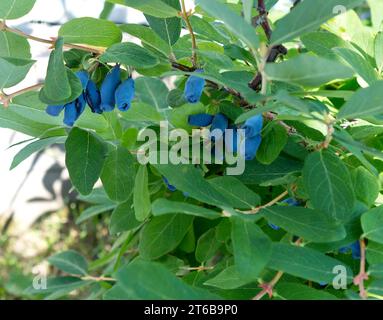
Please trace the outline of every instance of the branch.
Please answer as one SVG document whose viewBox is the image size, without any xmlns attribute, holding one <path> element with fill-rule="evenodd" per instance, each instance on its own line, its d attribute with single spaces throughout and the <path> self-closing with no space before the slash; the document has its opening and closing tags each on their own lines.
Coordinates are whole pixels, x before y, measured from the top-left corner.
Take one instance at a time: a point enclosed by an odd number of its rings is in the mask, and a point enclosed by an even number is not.
<svg viewBox="0 0 383 320">
<path fill-rule="evenodd" d="M 46 44 L 50 44 L 51 48 L 55 46 L 56 39 L 52 39 L 50 40 L 42 38 L 27 34 L 20 30 L 13 28 L 8 27 L 4 21 L 0 21 L 0 31 L 5 31 L 16 34 L 27 39 L 38 42 Z M 85 46 L 66 43 L 64 43 L 64 47 L 74 49 L 76 49 L 93 53 L 99 55 L 103 53 L 105 51 L 102 49 L 98 49 L 91 47 Z"/>
<path fill-rule="evenodd" d="M 368 295 L 368 293 L 364 286 L 364 281 L 369 279 L 368 275 L 366 271 L 366 247 L 365 240 L 361 238 L 360 243 L 361 256 L 360 263 L 360 271 L 358 275 L 354 278 L 354 284 L 359 286 L 359 294 L 362 299 L 367 299 Z"/>
<path fill-rule="evenodd" d="M 192 25 L 191 24 L 189 18 L 190 12 L 189 14 L 186 10 L 185 0 L 181 0 L 181 4 L 182 10 L 181 15 L 183 18 L 185 22 L 191 36 L 192 44 L 192 63 L 194 68 L 197 68 L 198 64 L 197 47 L 196 37 L 195 36 Z"/>
<path fill-rule="evenodd" d="M 1 103 L 7 108 L 12 100 L 14 98 L 18 96 L 27 92 L 34 91 L 35 91 L 43 87 L 44 83 L 40 83 L 20 90 L 8 95 L 4 93 L 5 92 L 0 93 L 0 103 Z"/>
<path fill-rule="evenodd" d="M 289 192 L 287 190 L 269 202 L 264 205 L 257 207 L 249 211 L 242 211 L 242 213 L 247 214 L 256 214 L 263 209 L 268 207 L 272 206 L 281 200 L 288 195 L 289 195 Z"/>
<path fill-rule="evenodd" d="M 99 282 L 103 281 L 112 282 L 116 282 L 117 280 L 113 278 L 107 277 L 99 277 L 89 276 L 90 275 L 79 278 L 84 281 L 94 281 Z"/>
<path fill-rule="evenodd" d="M 273 291 L 275 286 L 282 277 L 284 274 L 284 272 L 280 271 L 279 270 L 272 280 L 268 283 L 264 283 L 260 284 L 260 287 L 263 289 L 251 300 L 261 300 L 267 293 L 270 299 L 273 297 Z M 302 240 L 300 238 L 293 243 L 297 246 L 301 244 Z"/>
<path fill-rule="evenodd" d="M 268 12 L 267 12 L 264 0 L 258 0 L 258 8 L 259 16 L 253 18 L 253 24 L 256 28 L 256 26 L 261 25 L 265 33 L 268 40 L 272 39 L 271 38 L 272 32 L 270 25 L 268 21 Z M 287 54 L 287 49 L 282 45 L 277 45 L 270 47 L 267 56 L 263 64 L 275 62 L 279 56 Z M 250 88 L 256 91 L 260 91 L 264 87 L 262 84 L 263 77 L 262 74 L 263 70 L 259 70 L 255 76 L 249 84 L 248 84 Z"/>
</svg>

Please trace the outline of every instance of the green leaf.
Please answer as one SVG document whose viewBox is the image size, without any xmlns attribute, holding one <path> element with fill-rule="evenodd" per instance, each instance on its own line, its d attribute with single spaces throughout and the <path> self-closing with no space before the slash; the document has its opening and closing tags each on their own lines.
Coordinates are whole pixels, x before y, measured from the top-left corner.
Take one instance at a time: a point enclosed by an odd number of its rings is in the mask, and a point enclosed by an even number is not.
<svg viewBox="0 0 383 320">
<path fill-rule="evenodd" d="M 119 284 L 126 292 L 129 299 L 138 300 L 190 300 L 219 299 L 219 297 L 205 290 L 190 286 L 183 282 L 175 276 L 165 267 L 158 263 L 141 261 L 136 261 L 121 269 L 117 274 L 117 279 Z"/>
<path fill-rule="evenodd" d="M 124 202 L 130 197 L 134 189 L 135 175 L 136 172 L 135 167 L 135 160 L 128 150 L 123 147 L 115 147 L 117 148 L 110 152 L 105 161 L 101 175 L 101 179 L 106 192 L 111 200 L 118 202 Z"/>
<path fill-rule="evenodd" d="M 347 274 L 347 282 L 350 283 L 353 281 L 353 272 L 349 267 L 340 261 L 325 255 L 315 250 L 303 247 L 291 246 L 293 245 L 278 243 L 273 243 L 272 256 L 268 265 L 269 268 L 277 271 L 281 271 L 300 278 L 317 282 L 324 282 L 332 285 L 334 278 L 338 273 L 337 272 L 333 273 L 335 267 L 342 266 L 346 268 Z"/>
<path fill-rule="evenodd" d="M 245 21 L 250 24 L 251 24 L 252 20 L 252 11 L 254 4 L 254 0 L 242 0 L 243 6 L 243 10 Z"/>
<path fill-rule="evenodd" d="M 379 206 L 379 207 L 372 209 L 367 212 L 363 214 L 361 220 L 364 233 L 363 237 L 381 244 L 383 244 L 383 206 Z"/>
<path fill-rule="evenodd" d="M 352 185 L 351 176 L 347 168 L 339 158 L 339 157 L 329 152 L 318 151 L 312 154 L 306 158 L 305 165 L 303 171 L 303 180 L 305 189 L 309 196 L 312 204 L 315 208 L 327 214 L 335 220 L 345 223 L 351 218 L 355 202 L 355 195 Z"/>
<path fill-rule="evenodd" d="M 195 256 L 197 261 L 201 263 L 207 262 L 208 261 L 213 258 L 219 249 L 222 245 L 222 243 L 217 240 L 216 237 L 216 233 L 215 229 L 210 229 L 205 233 L 198 239 L 197 246 L 195 252 Z"/>
<path fill-rule="evenodd" d="M 375 39 L 375 58 L 376 64 L 378 68 L 378 73 L 381 74 L 383 70 L 383 32 L 378 32 Z"/>
<path fill-rule="evenodd" d="M 106 20 L 87 17 L 82 18 L 77 18 L 70 21 L 62 25 L 58 32 L 59 36 L 63 37 L 66 43 L 72 43 L 94 45 L 92 46 L 108 47 L 116 43 L 121 42 L 122 38 L 122 34 L 120 30 L 113 22 Z"/>
<path fill-rule="evenodd" d="M 170 48 L 166 42 L 162 39 L 150 28 L 142 25 L 134 24 L 125 24 L 120 26 L 120 30 L 140 39 L 142 43 L 156 50 L 161 52 L 166 58 L 170 53 Z"/>
<path fill-rule="evenodd" d="M 207 180 L 209 183 L 226 198 L 228 203 L 234 208 L 241 209 L 251 209 L 256 207 L 260 204 L 261 198 L 237 179 L 233 177 L 229 176 L 222 176 Z"/>
<path fill-rule="evenodd" d="M 24 16 L 31 11 L 33 7 L 35 4 L 36 0 L 2 0 L 0 4 L 0 19 L 7 20 L 16 19 Z"/>
<path fill-rule="evenodd" d="M 84 281 L 76 277 L 71 277 L 68 276 L 64 277 L 59 277 L 51 278 L 47 279 L 47 284 L 46 289 L 36 289 L 32 286 L 26 289 L 25 293 L 28 294 L 36 295 L 47 294 L 51 294 L 43 299 L 47 300 L 52 299 L 57 299 L 68 294 L 73 291 L 79 289 L 92 283 L 91 281 Z"/>
<path fill-rule="evenodd" d="M 241 219 L 242 218 L 234 218 L 232 221 L 232 238 L 234 255 L 236 270 L 245 278 L 253 280 L 257 279 L 268 263 L 271 256 L 272 247 L 272 243 L 270 240 L 254 222 Z"/>
<path fill-rule="evenodd" d="M 136 95 L 139 100 L 146 104 L 156 108 L 156 110 L 160 111 L 168 108 L 167 97 L 169 91 L 167 87 L 163 81 L 157 78 L 145 77 L 141 77 L 136 80 Z"/>
<path fill-rule="evenodd" d="M 104 204 L 100 205 L 92 206 L 86 209 L 81 213 L 80 217 L 76 220 L 76 224 L 80 224 L 90 219 L 95 216 L 99 215 L 99 214 L 113 210 L 116 206 L 115 204 Z"/>
<path fill-rule="evenodd" d="M 219 32 L 214 26 L 214 25 L 203 19 L 195 15 L 194 15 L 189 18 L 189 19 L 192 25 L 193 29 L 194 32 L 200 36 L 204 37 L 208 40 L 213 40 L 220 43 L 227 44 L 229 43 L 228 39 Z"/>
<path fill-rule="evenodd" d="M 378 264 L 383 263 L 383 244 L 377 243 L 378 242 L 369 241 L 366 250 L 366 257 L 369 264 Z"/>
<path fill-rule="evenodd" d="M 297 283 L 279 283 L 275 289 L 275 293 L 276 297 L 285 300 L 337 300 L 337 297 L 327 292 L 322 290 L 318 290 L 308 286 Z"/>
<path fill-rule="evenodd" d="M 201 172 L 192 165 L 185 165 L 159 164 L 154 166 L 160 173 L 168 179 L 170 184 L 174 186 L 179 190 L 188 193 L 190 197 L 205 203 L 221 207 L 223 206 L 230 207 L 225 196 L 223 195 L 212 186 L 204 179 Z"/>
<path fill-rule="evenodd" d="M 105 52 L 100 58 L 100 61 L 107 63 L 113 62 L 122 64 L 136 68 L 140 68 L 144 69 L 148 68 L 152 68 L 159 64 L 158 58 L 152 54 L 149 50 L 130 42 L 121 43 L 115 44 L 108 48 Z"/>
<path fill-rule="evenodd" d="M 246 184 L 255 185 L 272 185 L 282 179 L 290 175 L 301 173 L 300 172 L 303 166 L 301 162 L 284 157 L 280 157 L 270 165 L 263 165 L 256 161 L 249 161 L 246 163 L 246 167 L 245 171 L 242 175 L 237 177 L 241 181 Z"/>
<path fill-rule="evenodd" d="M 255 49 L 259 47 L 259 39 L 254 27 L 233 11 L 226 5 L 215 0 L 197 0 L 196 3 L 198 5 L 205 11 L 210 15 L 224 22 L 225 27 L 229 29 L 233 34 L 246 43 L 249 48 Z"/>
<path fill-rule="evenodd" d="M 164 198 L 160 198 L 155 200 L 152 205 L 152 214 L 155 216 L 160 216 L 170 214 L 175 214 L 177 213 L 194 216 L 197 216 L 208 219 L 215 219 L 223 217 L 220 212 L 215 211 L 199 206 L 187 203 L 182 202 L 170 201 Z"/>
<path fill-rule="evenodd" d="M 39 138 L 44 137 L 61 135 L 60 136 L 66 135 L 63 129 L 53 125 L 31 120 L 31 119 L 21 115 L 14 110 L 14 104 L 11 104 L 9 108 L 0 107 L 0 127 L 7 128 L 21 132 L 30 136 Z"/>
<path fill-rule="evenodd" d="M 307 54 L 301 54 L 297 56 L 281 63 L 267 63 L 265 70 L 266 74 L 269 80 L 279 81 L 309 87 L 318 87 L 323 84 L 339 79 L 344 79 L 351 78 L 353 74 L 352 70 L 348 67 L 336 61 L 314 56 Z"/>
<path fill-rule="evenodd" d="M 300 3 L 288 14 L 276 23 L 276 28 L 273 32 L 271 40 L 271 44 L 278 44 L 290 41 L 299 36 L 314 30 L 318 28 L 322 24 L 338 14 L 340 10 L 334 10 L 337 8 L 341 8 L 350 9 L 362 3 L 365 0 L 327 0 L 324 2 L 319 2 L 315 0 L 306 0 Z"/>
<path fill-rule="evenodd" d="M 140 235 L 139 250 L 140 254 L 143 258 L 153 260 L 161 257 L 174 250 L 181 242 L 191 227 L 193 222 L 193 217 L 176 213 L 175 215 L 166 215 L 158 217 L 154 217 L 143 229 Z"/>
<path fill-rule="evenodd" d="M 21 163 L 35 153 L 45 149 L 45 148 L 49 147 L 54 144 L 61 144 L 65 143 L 67 137 L 62 137 L 58 136 L 60 137 L 55 137 L 47 138 L 35 141 L 29 144 L 22 149 L 17 153 L 13 159 L 10 169 L 11 170 L 15 168 Z"/>
<path fill-rule="evenodd" d="M 6 58 L 23 59 L 27 60 L 31 58 L 30 47 L 28 40 L 16 34 L 10 32 L 4 31 L 0 31 L 0 57 Z"/>
<path fill-rule="evenodd" d="M 77 252 L 72 250 L 62 252 L 58 253 L 48 258 L 48 262 L 57 268 L 69 274 L 83 276 L 87 275 L 88 269 L 88 264 L 86 260 L 82 255 Z"/>
<path fill-rule="evenodd" d="M 141 222 L 137 221 L 135 217 L 135 212 L 134 214 L 132 199 L 129 199 L 128 201 L 121 204 L 116 207 L 112 214 L 110 223 L 109 228 L 111 234 L 115 234 L 126 231 L 132 230 L 140 226 Z"/>
<path fill-rule="evenodd" d="M 341 240 L 346 237 L 346 231 L 342 225 L 337 225 L 326 216 L 322 212 L 302 207 L 274 206 L 273 207 L 265 208 L 261 211 L 266 219 L 273 224 L 278 226 L 293 234 L 302 238 L 307 241 L 322 243 L 332 242 Z"/>
<path fill-rule="evenodd" d="M 108 2 L 125 5 L 143 12 L 144 14 L 148 14 L 156 17 L 163 18 L 175 17 L 178 16 L 178 10 L 177 10 L 171 6 L 160 0 L 107 0 Z"/>
<path fill-rule="evenodd" d="M 225 269 L 216 276 L 215 277 L 210 279 L 203 284 L 206 285 L 216 287 L 222 289 L 229 290 L 238 288 L 250 282 L 249 281 L 248 279 L 243 279 L 240 274 L 237 270 L 235 266 L 231 266 Z"/>
<path fill-rule="evenodd" d="M 262 137 L 262 142 L 257 152 L 256 158 L 259 162 L 263 164 L 268 165 L 275 161 L 283 150 L 287 143 L 288 137 L 286 129 L 280 125 L 273 125 L 270 129 L 266 131 Z"/>
<path fill-rule="evenodd" d="M 366 169 L 364 167 L 360 166 L 352 173 L 354 188 L 357 199 L 365 203 L 369 207 L 373 205 L 378 197 L 381 189 L 380 183 L 377 177 L 372 174 Z"/>
<path fill-rule="evenodd" d="M 0 57 L 0 90 L 6 88 L 12 87 L 22 81 L 26 76 L 32 66 L 35 62 L 34 60 L 18 59 L 10 57 Z"/>
<path fill-rule="evenodd" d="M 345 119 L 362 118 L 368 116 L 372 116 L 376 115 L 383 114 L 383 81 L 377 81 L 368 87 L 359 89 L 343 106 L 336 117 L 339 119 L 347 118 Z"/>
<path fill-rule="evenodd" d="M 149 122 L 158 123 L 162 120 L 164 120 L 163 116 L 152 106 L 144 103 L 138 102 L 133 102 L 130 109 L 126 112 L 122 113 L 123 118 L 130 121 L 137 122 Z"/>
<path fill-rule="evenodd" d="M 377 74 L 373 66 L 361 55 L 355 51 L 351 49 L 345 48 L 335 48 L 334 51 L 349 64 L 356 74 L 358 74 L 366 83 L 371 84 L 379 79 Z"/>
<path fill-rule="evenodd" d="M 312 32 L 305 35 L 300 38 L 306 48 L 310 51 L 314 52 L 317 55 L 326 58 L 331 59 L 335 59 L 339 60 L 336 54 L 332 49 L 335 48 L 352 48 L 351 44 L 331 32 L 318 31 L 316 32 Z"/>
<path fill-rule="evenodd" d="M 135 216 L 138 221 L 143 221 L 149 216 L 151 209 L 151 203 L 148 184 L 148 174 L 146 166 L 140 166 L 136 175 L 135 180 L 133 196 L 133 201 Z"/>
<path fill-rule="evenodd" d="M 159 35 L 170 47 L 176 43 L 180 37 L 181 33 L 181 18 L 177 17 L 167 18 L 159 18 L 149 15 L 145 15 L 151 29 Z M 163 2 L 179 11 L 181 11 L 180 3 L 179 0 L 162 0 Z"/>
<path fill-rule="evenodd" d="M 70 178 L 74 186 L 81 194 L 86 195 L 91 193 L 94 185 L 99 178 L 104 162 L 106 150 L 104 144 L 96 135 L 91 132 L 77 128 L 73 128 L 69 134 L 65 145 L 66 151 L 66 166 L 69 172 Z"/>
<path fill-rule="evenodd" d="M 374 29 L 376 31 L 380 30 L 383 19 L 383 3 L 379 0 L 367 0 L 367 2 L 370 8 L 371 12 L 371 18 Z"/>
<path fill-rule="evenodd" d="M 57 105 L 64 104 L 72 101 L 78 97 L 82 92 L 82 86 L 79 79 L 72 71 L 65 67 L 63 53 L 63 44 L 64 42 L 62 38 L 58 38 L 55 49 L 51 53 L 49 60 L 46 78 L 44 87 L 40 92 L 40 100 L 48 104 Z"/>
</svg>

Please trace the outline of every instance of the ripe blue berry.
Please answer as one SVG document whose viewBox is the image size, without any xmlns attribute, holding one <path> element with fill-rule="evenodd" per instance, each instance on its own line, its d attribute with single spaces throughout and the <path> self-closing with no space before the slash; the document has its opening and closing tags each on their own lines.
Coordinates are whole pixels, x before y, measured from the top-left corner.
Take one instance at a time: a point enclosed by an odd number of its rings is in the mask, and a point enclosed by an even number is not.
<svg viewBox="0 0 383 320">
<path fill-rule="evenodd" d="M 133 78 L 129 78 L 120 84 L 115 93 L 115 98 L 117 106 L 120 111 L 127 111 L 131 107 L 131 103 L 135 95 L 135 84 Z"/>
<path fill-rule="evenodd" d="M 199 114 L 191 115 L 188 117 L 188 121 L 189 125 L 193 126 L 204 127 L 209 126 L 212 122 L 214 117 L 211 115 L 203 113 Z"/>
<path fill-rule="evenodd" d="M 95 113 L 101 114 L 103 112 L 101 108 L 101 95 L 99 90 L 97 87 L 96 83 L 95 83 L 91 80 L 89 80 L 86 90 L 86 99 L 89 106 L 92 112 Z"/>
<path fill-rule="evenodd" d="M 253 117 L 249 119 L 248 119 L 242 127 L 245 131 L 246 138 L 256 137 L 254 136 L 259 135 L 260 135 L 261 132 L 263 127 L 263 119 L 262 115 L 257 115 Z"/>
<path fill-rule="evenodd" d="M 101 109 L 106 112 L 108 112 L 114 110 L 115 106 L 115 94 L 116 90 L 122 81 L 120 80 L 121 72 L 120 65 L 116 65 L 106 76 L 101 86 Z"/>
<path fill-rule="evenodd" d="M 185 99 L 190 103 L 195 103 L 199 102 L 202 95 L 206 80 L 202 78 L 194 75 L 191 75 L 188 79 L 185 86 L 185 92 L 184 90 Z M 199 69 L 194 72 L 196 73 L 201 73 L 204 71 L 201 69 Z"/>
</svg>

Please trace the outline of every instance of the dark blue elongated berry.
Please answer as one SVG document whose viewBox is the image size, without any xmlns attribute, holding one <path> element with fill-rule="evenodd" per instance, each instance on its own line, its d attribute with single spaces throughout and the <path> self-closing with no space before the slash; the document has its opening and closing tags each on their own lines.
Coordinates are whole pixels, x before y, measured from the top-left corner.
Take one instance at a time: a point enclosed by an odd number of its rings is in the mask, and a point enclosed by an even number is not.
<svg viewBox="0 0 383 320">
<path fill-rule="evenodd" d="M 76 72 L 77 77 L 80 79 L 82 86 L 84 90 L 88 87 L 87 86 L 89 80 L 89 76 L 88 72 L 84 71 L 80 71 Z"/>
<path fill-rule="evenodd" d="M 103 112 L 101 108 L 101 95 L 99 90 L 97 87 L 96 83 L 91 80 L 89 80 L 85 93 L 87 102 L 92 112 L 95 113 L 101 114 Z"/>
<path fill-rule="evenodd" d="M 273 229 L 277 231 L 280 230 L 280 227 L 274 224 L 270 223 L 267 224 Z"/>
<path fill-rule="evenodd" d="M 260 135 L 261 132 L 263 127 L 263 119 L 262 115 L 257 115 L 253 117 L 249 119 L 248 119 L 242 127 L 245 131 L 246 138 L 249 138 L 254 137 L 258 135 Z"/>
<path fill-rule="evenodd" d="M 288 198 L 282 201 L 282 203 L 284 203 L 290 206 L 299 206 L 300 204 L 300 202 L 293 198 Z"/>
<path fill-rule="evenodd" d="M 86 101 L 85 96 L 86 95 L 82 94 L 73 102 L 65 105 L 64 117 L 64 121 L 62 122 L 68 126 L 73 126 L 74 124 L 80 116 L 84 111 L 86 106 Z"/>
<path fill-rule="evenodd" d="M 64 119 L 63 122 L 68 126 L 72 127 L 77 119 L 76 101 L 74 101 L 65 105 L 64 115 Z"/>
<path fill-rule="evenodd" d="M 212 122 L 214 117 L 213 116 L 209 114 L 202 113 L 200 114 L 191 115 L 188 117 L 188 121 L 189 125 L 193 126 L 204 127 L 209 126 Z"/>
<path fill-rule="evenodd" d="M 163 180 L 167 187 L 169 191 L 174 192 L 177 190 L 175 186 L 171 185 L 166 177 L 163 176 L 163 178 L 162 176 Z"/>
<path fill-rule="evenodd" d="M 356 241 L 356 242 L 340 248 L 339 251 L 340 253 L 345 254 L 349 253 L 351 250 L 352 256 L 352 258 L 355 260 L 359 260 L 361 257 L 361 250 L 359 241 Z"/>
<path fill-rule="evenodd" d="M 101 109 L 106 112 L 112 111 L 115 107 L 115 92 L 121 82 L 120 78 L 121 72 L 120 66 L 116 65 L 106 76 L 101 86 Z"/>
<path fill-rule="evenodd" d="M 52 116 L 57 116 L 61 113 L 65 106 L 63 105 L 48 105 L 46 109 L 46 113 Z"/>
<path fill-rule="evenodd" d="M 238 143 L 241 143 L 237 141 L 238 137 L 238 132 L 236 127 L 234 126 L 230 126 L 228 129 L 232 131 L 227 131 L 227 133 L 225 135 L 225 147 L 227 151 L 233 153 L 237 153 L 238 149 Z"/>
<path fill-rule="evenodd" d="M 240 153 L 248 162 L 248 160 L 252 160 L 254 159 L 256 155 L 262 140 L 261 136 L 259 135 L 255 135 L 257 136 L 250 137 L 246 137 L 244 143 L 241 143 Z"/>
<path fill-rule="evenodd" d="M 226 116 L 220 113 L 219 113 L 214 116 L 210 130 L 212 133 L 214 130 L 218 130 L 221 131 L 222 136 L 228 127 L 228 120 Z M 213 142 L 215 139 L 215 138 L 213 135 L 212 138 Z"/>
<path fill-rule="evenodd" d="M 359 260 L 361 257 L 361 252 L 360 243 L 361 242 L 357 241 L 352 244 L 351 245 L 352 256 L 354 260 Z"/>
<path fill-rule="evenodd" d="M 131 103 L 134 98 L 135 94 L 135 83 L 133 79 L 132 78 L 128 78 L 128 79 L 121 83 L 117 89 L 115 93 L 115 98 L 117 106 L 120 111 L 127 111 L 131 107 Z"/>
<path fill-rule="evenodd" d="M 184 95 L 186 100 L 190 103 L 195 103 L 199 102 L 202 95 L 206 80 L 202 78 L 195 75 L 191 75 L 188 79 L 185 85 Z M 194 72 L 197 73 L 201 73 L 204 71 L 201 69 L 199 69 Z"/>
</svg>

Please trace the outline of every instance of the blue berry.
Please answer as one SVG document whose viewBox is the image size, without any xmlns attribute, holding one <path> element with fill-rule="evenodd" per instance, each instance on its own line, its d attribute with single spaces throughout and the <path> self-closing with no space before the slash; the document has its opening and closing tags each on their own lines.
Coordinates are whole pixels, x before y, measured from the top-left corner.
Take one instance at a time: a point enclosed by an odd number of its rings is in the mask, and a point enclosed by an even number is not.
<svg viewBox="0 0 383 320">
<path fill-rule="evenodd" d="M 191 75 L 188 79 L 185 85 L 185 89 L 184 94 L 186 100 L 190 103 L 195 103 L 199 102 L 202 95 L 206 80 L 202 78 L 194 75 Z M 194 72 L 197 73 L 201 73 L 204 71 L 201 69 L 199 69 Z"/>
<path fill-rule="evenodd" d="M 106 76 L 101 86 L 101 109 L 106 112 L 109 112 L 115 109 L 115 93 L 117 89 L 121 82 L 120 78 L 121 76 L 121 70 L 119 65 L 116 65 Z"/>
<path fill-rule="evenodd" d="M 120 84 L 115 93 L 115 98 L 117 106 L 120 111 L 127 111 L 131 107 L 131 103 L 135 95 L 135 84 L 133 79 L 129 78 L 122 83 Z"/>
</svg>

